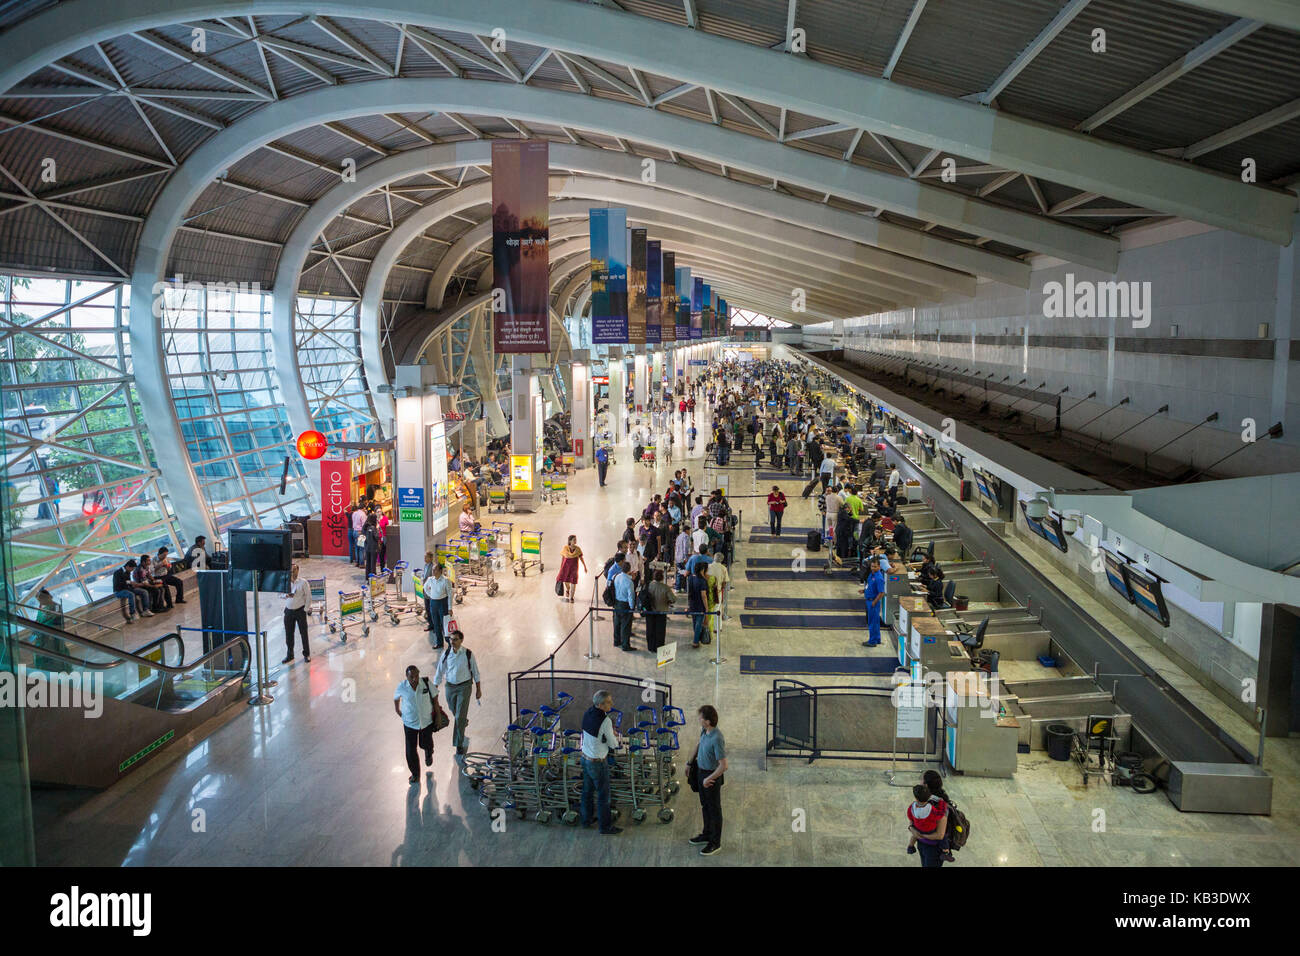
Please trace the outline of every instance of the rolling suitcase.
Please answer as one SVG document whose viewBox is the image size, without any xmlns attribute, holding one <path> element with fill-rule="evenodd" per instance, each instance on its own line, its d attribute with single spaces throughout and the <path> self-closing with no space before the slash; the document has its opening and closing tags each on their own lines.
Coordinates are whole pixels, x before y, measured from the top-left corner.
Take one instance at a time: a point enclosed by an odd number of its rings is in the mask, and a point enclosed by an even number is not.
<svg viewBox="0 0 1300 956">
<path fill-rule="evenodd" d="M 815 530 L 808 531 L 806 542 L 806 550 L 810 552 L 816 552 L 820 551 L 821 545 L 821 533 Z"/>
</svg>

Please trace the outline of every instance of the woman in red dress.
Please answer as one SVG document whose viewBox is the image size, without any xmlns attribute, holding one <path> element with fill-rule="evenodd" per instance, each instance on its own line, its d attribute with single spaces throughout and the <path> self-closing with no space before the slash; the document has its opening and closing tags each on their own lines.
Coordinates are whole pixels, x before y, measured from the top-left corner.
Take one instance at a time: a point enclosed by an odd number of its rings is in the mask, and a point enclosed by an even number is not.
<svg viewBox="0 0 1300 956">
<path fill-rule="evenodd" d="M 582 550 L 578 547 L 576 535 L 570 535 L 561 553 L 562 561 L 556 580 L 564 585 L 564 600 L 570 603 L 574 602 L 574 592 L 578 579 L 578 568 L 580 563 L 584 574 L 587 572 Z"/>
</svg>

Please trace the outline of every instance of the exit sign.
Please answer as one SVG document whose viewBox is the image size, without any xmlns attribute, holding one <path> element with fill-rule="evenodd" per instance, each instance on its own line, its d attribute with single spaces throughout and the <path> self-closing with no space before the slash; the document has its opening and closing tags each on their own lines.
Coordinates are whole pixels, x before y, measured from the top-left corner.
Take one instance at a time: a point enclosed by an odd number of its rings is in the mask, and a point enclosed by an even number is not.
<svg viewBox="0 0 1300 956">
<path fill-rule="evenodd" d="M 404 522 L 423 522 L 424 518 L 424 513 L 423 508 L 399 508 L 399 521 Z"/>
</svg>

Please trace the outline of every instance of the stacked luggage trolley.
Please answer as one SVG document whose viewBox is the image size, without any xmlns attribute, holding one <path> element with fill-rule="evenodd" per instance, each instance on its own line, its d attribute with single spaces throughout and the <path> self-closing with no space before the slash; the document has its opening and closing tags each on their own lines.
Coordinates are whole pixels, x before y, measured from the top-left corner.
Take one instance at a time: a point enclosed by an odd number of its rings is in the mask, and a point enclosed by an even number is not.
<svg viewBox="0 0 1300 956">
<path fill-rule="evenodd" d="M 580 729 L 562 727 L 576 704 L 572 695 L 559 690 L 551 704 L 543 704 L 535 710 L 523 708 L 502 735 L 504 753 L 466 753 L 460 766 L 481 804 L 491 812 L 504 809 L 545 824 L 557 818 L 569 826 L 579 825 L 583 774 Z M 660 823 L 671 823 L 676 813 L 668 804 L 679 789 L 676 758 L 680 748 L 677 729 L 685 725 L 682 709 L 665 704 L 660 707 L 645 704 L 636 708 L 635 726 L 622 733 L 623 712 L 612 709 L 609 715 L 620 734 L 620 749 L 610 755 L 610 800 L 615 816 L 626 810 L 633 821 L 641 824 L 653 809 Z"/>
</svg>

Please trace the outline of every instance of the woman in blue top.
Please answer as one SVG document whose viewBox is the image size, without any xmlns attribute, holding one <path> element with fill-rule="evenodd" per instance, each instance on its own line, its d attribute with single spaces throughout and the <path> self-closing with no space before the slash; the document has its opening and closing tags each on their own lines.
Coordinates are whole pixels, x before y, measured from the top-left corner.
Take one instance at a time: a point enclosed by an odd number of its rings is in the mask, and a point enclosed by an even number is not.
<svg viewBox="0 0 1300 956">
<path fill-rule="evenodd" d="M 885 588 L 885 582 L 878 558 L 872 557 L 869 562 L 869 574 L 864 592 L 870 637 L 862 646 L 871 647 L 881 644 L 881 613 Z"/>
</svg>

